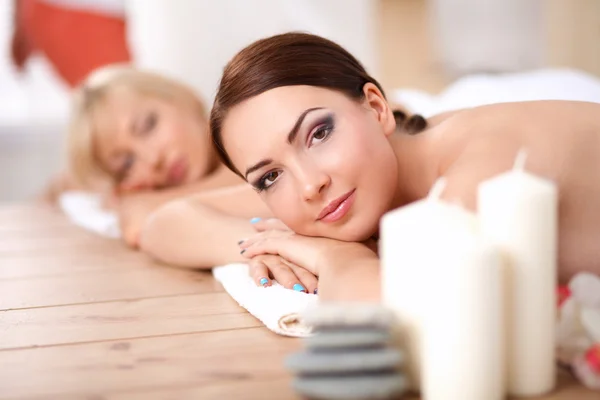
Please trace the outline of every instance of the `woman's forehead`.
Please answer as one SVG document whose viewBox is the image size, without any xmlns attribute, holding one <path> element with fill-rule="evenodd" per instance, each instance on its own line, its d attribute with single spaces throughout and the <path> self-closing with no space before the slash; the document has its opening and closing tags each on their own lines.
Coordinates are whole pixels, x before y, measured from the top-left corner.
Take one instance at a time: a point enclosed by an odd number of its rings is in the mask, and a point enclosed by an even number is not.
<svg viewBox="0 0 600 400">
<path fill-rule="evenodd" d="M 241 132 L 246 132 L 257 128 L 263 131 L 268 128 L 270 130 L 279 130 L 286 127 L 291 128 L 300 114 L 307 109 L 316 107 L 329 108 L 339 107 L 341 103 L 348 100 L 344 95 L 334 90 L 311 86 L 285 86 L 272 89 L 246 100 L 230 109 L 223 123 L 222 130 L 225 139 L 230 133 Z"/>
</svg>

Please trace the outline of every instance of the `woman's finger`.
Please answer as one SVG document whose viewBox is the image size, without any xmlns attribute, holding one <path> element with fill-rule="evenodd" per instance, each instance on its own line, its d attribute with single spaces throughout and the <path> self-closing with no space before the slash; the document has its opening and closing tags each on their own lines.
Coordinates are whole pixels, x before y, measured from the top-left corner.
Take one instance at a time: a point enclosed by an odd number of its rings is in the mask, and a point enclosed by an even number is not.
<svg viewBox="0 0 600 400">
<path fill-rule="evenodd" d="M 263 261 L 268 267 L 274 279 L 286 288 L 307 293 L 308 291 L 305 285 L 303 285 L 290 266 L 283 262 L 280 257 L 272 256 L 264 259 Z"/>
<path fill-rule="evenodd" d="M 256 242 L 242 250 L 242 255 L 250 259 L 261 254 L 267 254 L 278 255 L 298 266 L 306 269 L 310 272 L 316 275 L 318 261 L 320 252 L 320 248 L 314 241 L 310 241 L 311 238 L 307 238 L 296 235 L 281 237 L 269 237 Z"/>
<path fill-rule="evenodd" d="M 257 257 L 249 262 L 249 268 L 251 277 L 258 286 L 267 287 L 272 285 L 271 279 L 269 279 L 269 271 L 267 267 L 264 263 L 262 257 Z"/>
<path fill-rule="evenodd" d="M 274 218 L 270 218 L 266 219 L 252 219 L 251 222 L 253 226 L 257 232 L 262 232 L 272 230 L 282 230 L 287 231 L 290 229 L 278 219 Z"/>
<path fill-rule="evenodd" d="M 296 276 L 307 290 L 309 294 L 310 293 L 317 294 L 318 281 L 315 275 L 309 271 L 301 267 L 295 265 L 291 263 L 287 262 L 280 258 L 282 261 L 290 267 Z"/>
<path fill-rule="evenodd" d="M 258 234 L 253 236 L 239 241 L 238 244 L 241 250 L 241 254 L 244 254 L 247 248 L 263 240 L 264 240 L 264 233 L 260 233 Z"/>
<path fill-rule="evenodd" d="M 268 231 L 260 232 L 249 238 L 241 240 L 238 243 L 241 249 L 246 249 L 251 246 L 255 244 L 268 238 L 279 237 L 286 237 L 294 234 L 292 231 L 286 231 L 270 230 Z"/>
</svg>

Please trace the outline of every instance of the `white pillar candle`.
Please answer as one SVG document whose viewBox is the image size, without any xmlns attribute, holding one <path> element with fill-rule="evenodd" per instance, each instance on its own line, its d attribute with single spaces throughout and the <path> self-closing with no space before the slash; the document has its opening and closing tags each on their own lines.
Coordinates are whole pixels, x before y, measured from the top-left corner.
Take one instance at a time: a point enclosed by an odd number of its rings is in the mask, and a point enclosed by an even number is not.
<svg viewBox="0 0 600 400">
<path fill-rule="evenodd" d="M 481 183 L 478 189 L 478 211 L 482 233 L 505 253 L 507 260 L 507 342 L 507 384 L 509 394 L 519 396 L 535 396 L 551 391 L 555 385 L 555 339 L 557 266 L 557 229 L 558 195 L 556 185 L 550 181 L 533 175 L 524 171 L 525 153 L 520 152 L 513 170 Z"/>
<path fill-rule="evenodd" d="M 427 299 L 424 303 L 422 355 L 422 393 L 425 400 L 501 400 L 505 397 L 504 331 L 503 266 L 501 256 L 495 247 L 483 242 L 478 232 L 448 227 L 433 251 L 437 253 L 437 258 L 432 265 L 425 266 L 430 276 L 426 291 Z"/>
<path fill-rule="evenodd" d="M 439 200 L 438 196 L 444 185 L 444 180 L 438 180 L 429 197 L 389 212 L 382 217 L 380 229 L 380 254 L 382 266 L 381 277 L 382 281 L 382 297 L 384 304 L 395 312 L 399 325 L 400 344 L 407 354 L 407 372 L 413 389 L 419 390 L 421 382 L 421 351 L 422 317 L 426 301 L 444 301 L 432 298 L 428 288 L 436 277 L 430 275 L 426 267 L 433 264 L 444 263 L 444 255 L 438 249 L 445 240 L 454 240 L 441 232 L 475 230 L 477 225 L 476 216 L 462 207 Z"/>
</svg>

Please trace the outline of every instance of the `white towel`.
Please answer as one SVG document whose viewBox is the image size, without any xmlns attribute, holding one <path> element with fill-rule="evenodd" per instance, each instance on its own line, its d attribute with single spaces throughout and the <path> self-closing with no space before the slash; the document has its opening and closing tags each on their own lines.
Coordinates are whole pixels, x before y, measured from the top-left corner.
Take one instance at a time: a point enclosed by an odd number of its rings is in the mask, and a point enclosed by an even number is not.
<svg viewBox="0 0 600 400">
<path fill-rule="evenodd" d="M 79 191 L 72 191 L 63 193 L 59 197 L 58 202 L 62 210 L 74 224 L 99 234 L 106 237 L 115 238 L 120 238 L 121 235 L 118 218 L 115 213 L 105 210 L 102 206 L 102 201 L 100 196 L 91 193 Z"/>
<path fill-rule="evenodd" d="M 213 269 L 214 277 L 223 285 L 225 289 L 238 303 L 266 325 L 273 332 L 286 336 L 305 337 L 311 335 L 311 327 L 304 323 L 300 315 L 309 307 L 316 306 L 318 299 L 317 295 L 298 292 L 285 288 L 275 282 L 269 287 L 264 288 L 256 285 L 249 275 L 247 264 L 231 264 L 226 266 L 220 266 Z"/>
<path fill-rule="evenodd" d="M 306 308 L 315 304 L 319 297 L 315 295 L 297 292 L 283 287 L 275 282 L 273 286 L 265 288 L 257 286 L 249 276 L 247 264 L 231 264 L 213 268 L 214 277 L 221 283 L 229 295 L 251 314 L 264 323 L 267 328 L 280 335 L 299 337 L 309 336 L 312 330 L 302 322 L 300 315 Z M 92 193 L 82 192 L 66 192 L 59 197 L 59 204 L 62 210 L 74 224 L 106 237 L 119 238 L 120 232 L 117 215 L 101 208 L 101 201 L 99 196 Z"/>
</svg>

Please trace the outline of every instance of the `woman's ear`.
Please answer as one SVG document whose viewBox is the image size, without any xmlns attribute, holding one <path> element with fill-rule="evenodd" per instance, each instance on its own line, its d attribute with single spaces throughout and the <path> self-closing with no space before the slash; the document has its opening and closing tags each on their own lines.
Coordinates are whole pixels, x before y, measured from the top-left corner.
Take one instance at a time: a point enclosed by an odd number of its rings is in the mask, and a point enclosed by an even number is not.
<svg viewBox="0 0 600 400">
<path fill-rule="evenodd" d="M 396 128 L 396 121 L 392 110 L 380 89 L 375 84 L 368 82 L 363 87 L 364 101 L 366 107 L 375 113 L 376 117 L 382 128 L 385 135 L 388 136 L 394 132 Z"/>
</svg>

